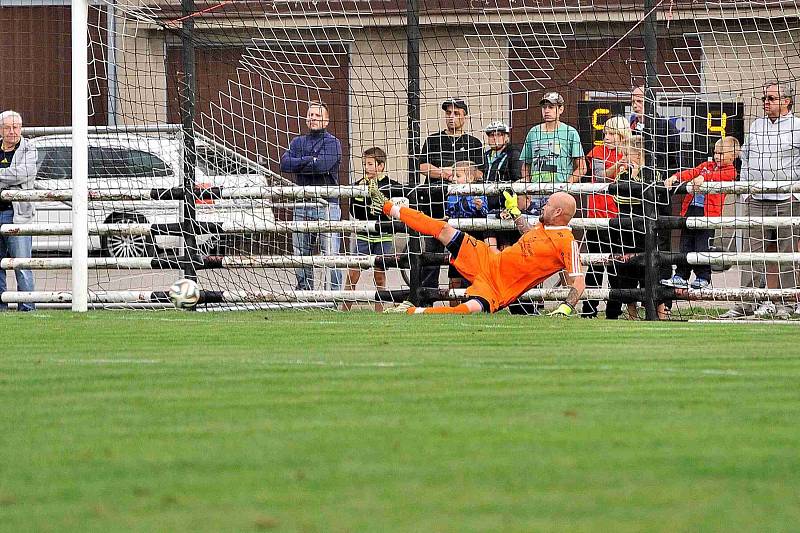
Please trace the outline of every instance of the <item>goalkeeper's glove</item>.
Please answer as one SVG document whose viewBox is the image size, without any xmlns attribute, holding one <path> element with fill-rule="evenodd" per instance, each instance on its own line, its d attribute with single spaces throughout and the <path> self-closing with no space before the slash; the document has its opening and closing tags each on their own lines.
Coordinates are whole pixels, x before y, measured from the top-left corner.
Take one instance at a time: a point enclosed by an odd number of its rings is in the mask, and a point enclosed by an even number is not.
<svg viewBox="0 0 800 533">
<path fill-rule="evenodd" d="M 379 189 L 378 184 L 376 179 L 368 179 L 368 192 L 370 199 L 369 211 L 374 215 L 382 214 L 384 205 L 388 200 Z"/>
<path fill-rule="evenodd" d="M 559 317 L 568 317 L 572 315 L 575 310 L 570 304 L 566 303 L 562 303 L 553 311 L 548 314 L 548 316 Z"/>
<path fill-rule="evenodd" d="M 506 212 L 514 218 L 515 218 L 521 215 L 521 212 L 518 206 L 516 193 L 507 191 L 503 191 L 505 212 Z"/>
</svg>

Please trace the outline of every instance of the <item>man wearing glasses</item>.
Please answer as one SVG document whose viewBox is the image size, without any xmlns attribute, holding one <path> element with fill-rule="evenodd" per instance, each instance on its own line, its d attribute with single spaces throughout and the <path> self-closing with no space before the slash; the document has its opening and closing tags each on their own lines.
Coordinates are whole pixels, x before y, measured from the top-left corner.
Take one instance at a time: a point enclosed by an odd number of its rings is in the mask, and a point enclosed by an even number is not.
<svg viewBox="0 0 800 533">
<path fill-rule="evenodd" d="M 772 81 L 764 85 L 762 97 L 764 116 L 753 120 L 741 152 L 742 167 L 740 179 L 754 182 L 771 181 L 800 181 L 800 119 L 792 113 L 794 92 L 790 86 L 782 82 Z M 744 196 L 747 217 L 758 220 L 764 217 L 783 217 L 800 216 L 800 198 L 797 194 L 785 193 L 757 193 Z M 764 251 L 768 243 L 775 242 L 779 252 L 791 253 L 797 251 L 796 240 L 791 226 L 766 226 L 760 225 L 746 230 L 743 242 L 743 252 L 759 253 Z M 773 302 L 766 301 L 757 305 L 742 303 L 725 313 L 720 318 L 738 318 L 750 315 L 766 318 L 788 318 L 790 314 L 800 316 L 800 305 L 793 297 L 776 306 Z M 742 266 L 741 286 L 745 287 L 766 288 L 766 264 L 754 263 Z M 792 289 L 797 287 L 796 271 L 792 262 L 778 263 L 780 289 Z"/>
</svg>

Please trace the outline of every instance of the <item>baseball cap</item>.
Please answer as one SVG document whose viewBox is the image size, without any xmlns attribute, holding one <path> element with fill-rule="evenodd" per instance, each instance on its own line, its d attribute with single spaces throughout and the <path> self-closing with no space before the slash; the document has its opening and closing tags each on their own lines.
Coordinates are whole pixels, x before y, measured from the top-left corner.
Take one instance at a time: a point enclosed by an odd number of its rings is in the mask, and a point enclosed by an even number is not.
<svg viewBox="0 0 800 533">
<path fill-rule="evenodd" d="M 441 106 L 442 110 L 447 110 L 447 107 L 452 106 L 459 108 L 465 111 L 465 113 L 468 113 L 468 108 L 466 103 L 463 98 L 459 97 L 453 97 L 446 99 L 442 102 Z"/>
<path fill-rule="evenodd" d="M 488 134 L 489 133 L 495 132 L 510 133 L 511 128 L 505 122 L 499 121 L 493 121 L 484 128 L 484 132 Z"/>
<path fill-rule="evenodd" d="M 545 93 L 540 101 L 540 105 L 546 103 L 550 103 L 554 104 L 563 105 L 564 101 L 563 97 L 557 92 L 549 92 Z"/>
</svg>

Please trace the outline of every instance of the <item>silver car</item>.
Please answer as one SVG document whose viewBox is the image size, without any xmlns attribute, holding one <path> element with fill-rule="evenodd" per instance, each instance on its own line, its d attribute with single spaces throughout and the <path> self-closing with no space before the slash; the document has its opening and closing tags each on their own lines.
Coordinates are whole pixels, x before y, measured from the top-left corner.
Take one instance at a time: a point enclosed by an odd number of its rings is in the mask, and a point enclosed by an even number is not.
<svg viewBox="0 0 800 533">
<path fill-rule="evenodd" d="M 182 144 L 178 137 L 150 137 L 141 135 L 112 133 L 89 136 L 89 190 L 121 191 L 139 189 L 163 189 L 182 186 L 183 165 Z M 198 142 L 195 185 L 213 187 L 265 187 L 269 185 L 265 176 L 257 171 L 242 157 L 234 158 L 209 144 Z M 181 220 L 180 201 L 89 201 L 89 229 L 100 223 L 176 223 Z M 71 163 L 71 137 L 67 135 L 49 135 L 31 139 L 38 151 L 39 168 L 36 183 L 36 189 L 63 190 L 72 188 Z M 196 205 L 197 221 L 211 223 L 234 222 L 240 224 L 274 222 L 273 211 L 265 200 L 197 200 Z M 177 236 L 140 236 L 113 235 L 89 237 L 89 250 L 117 257 L 149 257 L 161 250 L 181 247 L 182 239 Z M 56 223 L 71 222 L 72 215 L 70 202 L 42 202 L 37 204 L 36 223 Z M 40 236 L 33 239 L 34 251 L 70 251 L 71 237 Z M 209 247 L 218 236 L 206 234 L 197 236 L 197 244 Z"/>
</svg>

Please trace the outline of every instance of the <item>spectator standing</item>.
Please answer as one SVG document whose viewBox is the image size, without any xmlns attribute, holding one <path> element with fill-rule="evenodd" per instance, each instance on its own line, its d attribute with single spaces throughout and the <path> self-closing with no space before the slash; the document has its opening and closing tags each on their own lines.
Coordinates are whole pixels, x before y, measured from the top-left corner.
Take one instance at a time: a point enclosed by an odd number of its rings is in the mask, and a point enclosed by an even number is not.
<svg viewBox="0 0 800 533">
<path fill-rule="evenodd" d="M 764 116 L 756 119 L 751 125 L 741 152 L 742 167 L 740 179 L 757 183 L 765 181 L 800 181 L 800 119 L 792 113 L 794 92 L 786 83 L 771 81 L 764 85 L 762 97 Z M 800 215 L 800 205 L 797 194 L 783 193 L 758 193 L 745 196 L 745 217 L 758 220 L 767 217 L 788 217 Z M 796 252 L 796 237 L 791 226 L 759 226 L 746 229 L 743 241 L 743 253 L 762 253 L 768 243 L 775 242 L 779 252 Z M 722 315 L 721 318 L 738 318 L 748 315 L 763 317 L 787 318 L 791 314 L 800 315 L 800 305 L 785 303 L 778 306 L 768 300 L 756 306 L 749 303 L 741 303 Z M 753 262 L 750 269 L 742 269 L 741 280 L 742 287 L 766 288 L 766 264 Z M 797 288 L 795 265 L 778 263 L 780 288 L 788 289 Z"/>
<path fill-rule="evenodd" d="M 22 116 L 14 111 L 9 110 L 0 113 L 0 134 L 2 138 L 0 145 L 0 190 L 26 190 L 33 189 L 37 171 L 37 151 L 35 146 L 22 136 Z M 32 203 L 19 201 L 11 202 L 0 200 L 0 224 L 23 224 L 32 222 L 35 210 Z M 32 236 L 12 236 L 0 236 L 0 260 L 6 258 L 30 258 L 32 254 Z M 34 278 L 31 270 L 14 269 L 18 292 L 34 292 Z M 5 270 L 0 270 L 0 294 L 6 290 L 7 286 Z M 22 312 L 35 310 L 35 305 L 27 303 L 20 303 L 17 309 Z M 8 309 L 7 304 L 0 302 L 0 312 Z"/>
<path fill-rule="evenodd" d="M 696 167 L 673 175 L 665 181 L 665 186 L 669 189 L 682 182 L 691 182 L 692 187 L 700 185 L 706 181 L 712 182 L 733 181 L 737 178 L 734 163 L 740 152 L 740 143 L 735 137 L 727 136 L 715 142 L 713 161 L 702 163 Z M 718 217 L 722 215 L 725 194 L 706 194 L 699 192 L 690 192 L 685 196 L 682 206 L 681 217 Z M 695 279 L 690 286 L 694 289 L 703 289 L 711 284 L 711 266 L 679 264 L 674 275 L 670 280 L 662 280 L 662 284 L 679 288 L 688 288 L 689 275 L 694 269 Z M 680 245 L 680 253 L 697 252 L 708 252 L 715 232 L 713 229 L 684 229 L 681 236 Z"/>
<path fill-rule="evenodd" d="M 380 192 L 397 202 L 404 196 L 404 190 L 401 184 L 389 178 L 385 173 L 387 158 L 385 151 L 378 147 L 373 147 L 364 151 L 363 156 L 364 177 L 357 181 L 355 185 L 367 186 L 370 180 L 376 180 Z M 394 253 L 393 238 L 393 233 L 372 233 L 368 231 L 356 231 L 353 236 L 352 246 L 351 250 L 354 255 L 390 255 Z M 349 214 L 353 220 L 376 221 L 390 221 L 391 219 L 382 214 L 373 214 L 370 210 L 367 196 L 351 198 Z M 374 277 L 376 290 L 386 290 L 386 275 L 384 269 L 374 266 Z M 351 268 L 348 272 L 346 290 L 354 290 L 361 274 L 361 269 Z M 379 301 L 375 306 L 375 310 L 379 312 L 383 309 Z M 346 310 L 350 309 L 350 303 L 346 301 L 343 307 Z"/>
<path fill-rule="evenodd" d="M 618 229 L 610 230 L 615 253 L 621 252 L 622 260 L 615 262 L 616 274 L 609 276 L 609 286 L 613 289 L 630 289 L 643 288 L 645 279 L 645 267 L 629 260 L 645 251 L 646 219 L 649 211 L 647 203 L 655 201 L 658 215 L 665 215 L 664 210 L 669 208 L 668 192 L 664 186 L 665 177 L 662 171 L 649 164 L 642 136 L 632 135 L 626 156 L 627 164 L 617 175 L 616 182 L 620 187 L 611 186 L 615 193 L 615 202 L 618 206 L 620 223 Z M 609 299 L 606 306 L 606 319 L 618 319 L 622 314 L 622 302 Z M 669 235 L 664 233 L 659 235 L 657 246 L 658 251 L 669 251 Z M 627 314 L 625 318 L 638 320 L 638 311 L 635 301 L 627 304 Z M 668 317 L 667 301 L 656 302 L 659 320 Z M 658 279 L 667 277 L 672 273 L 671 265 L 662 264 L 659 268 Z M 652 187 L 652 193 L 645 192 Z"/>
<path fill-rule="evenodd" d="M 564 110 L 564 99 L 558 92 L 547 92 L 540 101 L 543 122 L 529 130 L 521 152 L 522 170 L 523 178 L 533 183 L 553 183 L 578 182 L 586 172 L 586 161 L 578 132 L 572 127 L 561 122 L 560 118 Z M 536 195 L 528 198 L 528 212 L 535 215 L 539 214 L 543 205 L 547 201 L 548 195 Z"/>
<path fill-rule="evenodd" d="M 616 181 L 618 175 L 627 169 L 628 161 L 626 155 L 631 136 L 628 120 L 621 116 L 610 118 L 605 122 L 603 144 L 593 148 L 587 156 L 592 183 L 607 183 Z M 613 197 L 604 193 L 592 193 L 588 196 L 587 207 L 587 218 L 617 218 L 619 211 Z M 609 230 L 588 230 L 583 234 L 588 253 L 611 253 L 611 247 Z M 590 264 L 585 275 L 587 287 L 600 288 L 606 268 L 602 265 Z M 584 300 L 581 316 L 587 318 L 596 318 L 599 300 Z M 609 270 L 609 276 L 614 274 Z"/>
<path fill-rule="evenodd" d="M 680 134 L 671 121 L 667 118 L 663 117 L 656 113 L 651 121 L 645 115 L 645 88 L 640 86 L 632 89 L 631 98 L 632 114 L 630 120 L 630 127 L 633 133 L 644 136 L 646 153 L 651 154 L 651 158 L 657 168 L 665 170 L 669 176 L 681 170 L 681 153 Z"/>
<path fill-rule="evenodd" d="M 483 179 L 486 183 L 509 182 L 517 181 L 522 179 L 522 164 L 520 158 L 521 151 L 519 147 L 510 143 L 511 128 L 501 120 L 489 123 L 484 130 L 489 148 L 484 155 Z M 520 236 L 517 231 L 491 231 L 486 234 L 485 241 L 492 247 L 502 249 L 516 242 Z M 488 197 L 489 204 L 488 211 L 499 213 L 503 208 L 503 201 L 500 195 Z"/>
<path fill-rule="evenodd" d="M 421 211 L 434 218 L 441 219 L 445 217 L 446 201 L 445 187 L 454 180 L 456 162 L 469 161 L 480 168 L 483 164 L 483 144 L 479 139 L 464 132 L 468 114 L 468 107 L 463 98 L 453 97 L 443 101 L 441 105 L 445 121 L 445 129 L 428 137 L 423 145 L 419 168 L 422 175 L 426 176 L 428 187 L 421 189 L 416 198 L 416 203 Z M 421 286 L 427 288 L 438 288 L 439 282 L 440 266 L 425 266 L 422 270 Z M 444 253 L 444 247 L 438 240 L 431 238 L 423 238 L 424 251 L 432 253 Z"/>
<path fill-rule="evenodd" d="M 289 149 L 282 155 L 280 168 L 283 172 L 295 173 L 295 182 L 302 186 L 335 186 L 339 183 L 338 176 L 341 159 L 341 142 L 326 130 L 329 123 L 329 111 L 323 102 L 309 102 L 305 123 L 310 132 L 291 141 Z M 341 245 L 341 235 L 337 233 L 326 233 L 314 234 L 300 231 L 292 233 L 294 255 L 310 256 L 317 239 L 321 236 L 320 250 L 326 255 L 334 255 L 339 253 Z M 310 205 L 294 209 L 294 220 L 299 222 L 312 221 L 337 221 L 341 219 L 339 198 L 326 198 L 324 204 Z M 314 290 L 313 269 L 310 265 L 295 269 L 298 290 Z M 337 269 L 330 269 L 330 290 L 340 290 L 342 285 L 341 272 Z"/>
</svg>

